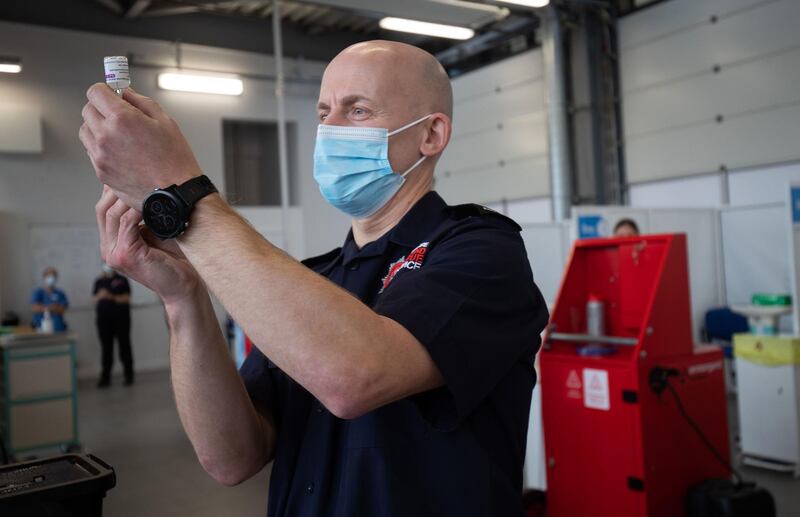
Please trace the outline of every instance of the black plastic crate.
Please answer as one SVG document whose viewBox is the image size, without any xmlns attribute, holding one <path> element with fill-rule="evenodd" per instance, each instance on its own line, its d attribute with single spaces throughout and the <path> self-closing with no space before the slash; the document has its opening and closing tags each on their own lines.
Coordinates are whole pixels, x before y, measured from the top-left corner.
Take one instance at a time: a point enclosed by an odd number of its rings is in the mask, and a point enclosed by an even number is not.
<svg viewBox="0 0 800 517">
<path fill-rule="evenodd" d="M 14 464 L 0 467 L 0 516 L 7 517 L 102 517 L 102 502 L 106 492 L 115 486 L 116 478 L 113 468 L 91 454 L 67 454 L 60 456 Z"/>
</svg>

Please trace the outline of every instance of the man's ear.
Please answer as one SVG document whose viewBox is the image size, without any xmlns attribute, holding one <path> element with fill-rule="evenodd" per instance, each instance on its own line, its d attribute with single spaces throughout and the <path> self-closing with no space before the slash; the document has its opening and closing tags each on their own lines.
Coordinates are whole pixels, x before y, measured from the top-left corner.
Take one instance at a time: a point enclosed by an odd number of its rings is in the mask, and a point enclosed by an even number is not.
<svg viewBox="0 0 800 517">
<path fill-rule="evenodd" d="M 452 129 L 452 124 L 450 118 L 446 115 L 442 113 L 434 113 L 430 118 L 427 125 L 428 129 L 425 139 L 420 148 L 420 153 L 426 156 L 434 156 L 440 154 L 445 148 L 449 141 Z"/>
</svg>

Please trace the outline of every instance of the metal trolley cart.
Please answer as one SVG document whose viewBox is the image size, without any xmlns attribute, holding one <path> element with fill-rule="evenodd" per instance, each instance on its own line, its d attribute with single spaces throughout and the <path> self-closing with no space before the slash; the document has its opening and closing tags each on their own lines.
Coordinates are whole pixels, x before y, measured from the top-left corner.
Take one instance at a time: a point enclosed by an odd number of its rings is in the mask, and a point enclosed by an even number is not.
<svg viewBox="0 0 800 517">
<path fill-rule="evenodd" d="M 40 334 L 29 333 L 0 335 L 0 399 L 2 420 L 0 430 L 5 448 L 10 455 L 51 447 L 61 447 L 65 452 L 79 448 L 77 400 L 77 386 L 75 370 L 75 335 L 71 333 Z"/>
</svg>

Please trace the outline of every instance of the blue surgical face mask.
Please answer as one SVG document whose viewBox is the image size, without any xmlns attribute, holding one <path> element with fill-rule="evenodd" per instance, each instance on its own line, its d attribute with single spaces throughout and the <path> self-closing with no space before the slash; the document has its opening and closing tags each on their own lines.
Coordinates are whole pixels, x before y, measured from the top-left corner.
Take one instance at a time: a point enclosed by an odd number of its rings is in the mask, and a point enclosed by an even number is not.
<svg viewBox="0 0 800 517">
<path fill-rule="evenodd" d="M 318 125 L 314 159 L 314 176 L 319 185 L 322 196 L 332 205 L 354 218 L 365 218 L 371 216 L 387 203 L 397 192 L 403 184 L 407 175 L 426 159 L 424 155 L 402 174 L 395 173 L 392 169 L 388 157 L 388 138 L 405 130 L 429 118 L 433 114 L 429 114 L 389 133 L 387 128 Z"/>
</svg>

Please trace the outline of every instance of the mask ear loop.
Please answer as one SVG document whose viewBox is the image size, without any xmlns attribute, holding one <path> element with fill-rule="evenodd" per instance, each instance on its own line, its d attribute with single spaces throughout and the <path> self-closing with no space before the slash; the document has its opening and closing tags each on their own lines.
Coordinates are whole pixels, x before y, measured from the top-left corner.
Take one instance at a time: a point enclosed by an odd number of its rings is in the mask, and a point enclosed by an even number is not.
<svg viewBox="0 0 800 517">
<path fill-rule="evenodd" d="M 388 133 L 387 136 L 388 137 L 401 132 L 430 118 L 433 114 L 432 113 L 418 119 L 395 130 Z M 428 156 L 423 155 L 419 160 L 414 163 L 411 167 L 401 174 L 401 177 L 405 178 L 408 174 L 418 167 Z"/>
<path fill-rule="evenodd" d="M 402 172 L 401 177 L 405 178 L 408 174 L 418 167 L 418 166 L 428 157 L 424 155 L 408 169 L 403 173 Z"/>
<path fill-rule="evenodd" d="M 387 134 L 387 136 L 392 136 L 405 130 L 430 118 L 433 114 L 431 113 L 412 122 L 392 131 Z"/>
</svg>

